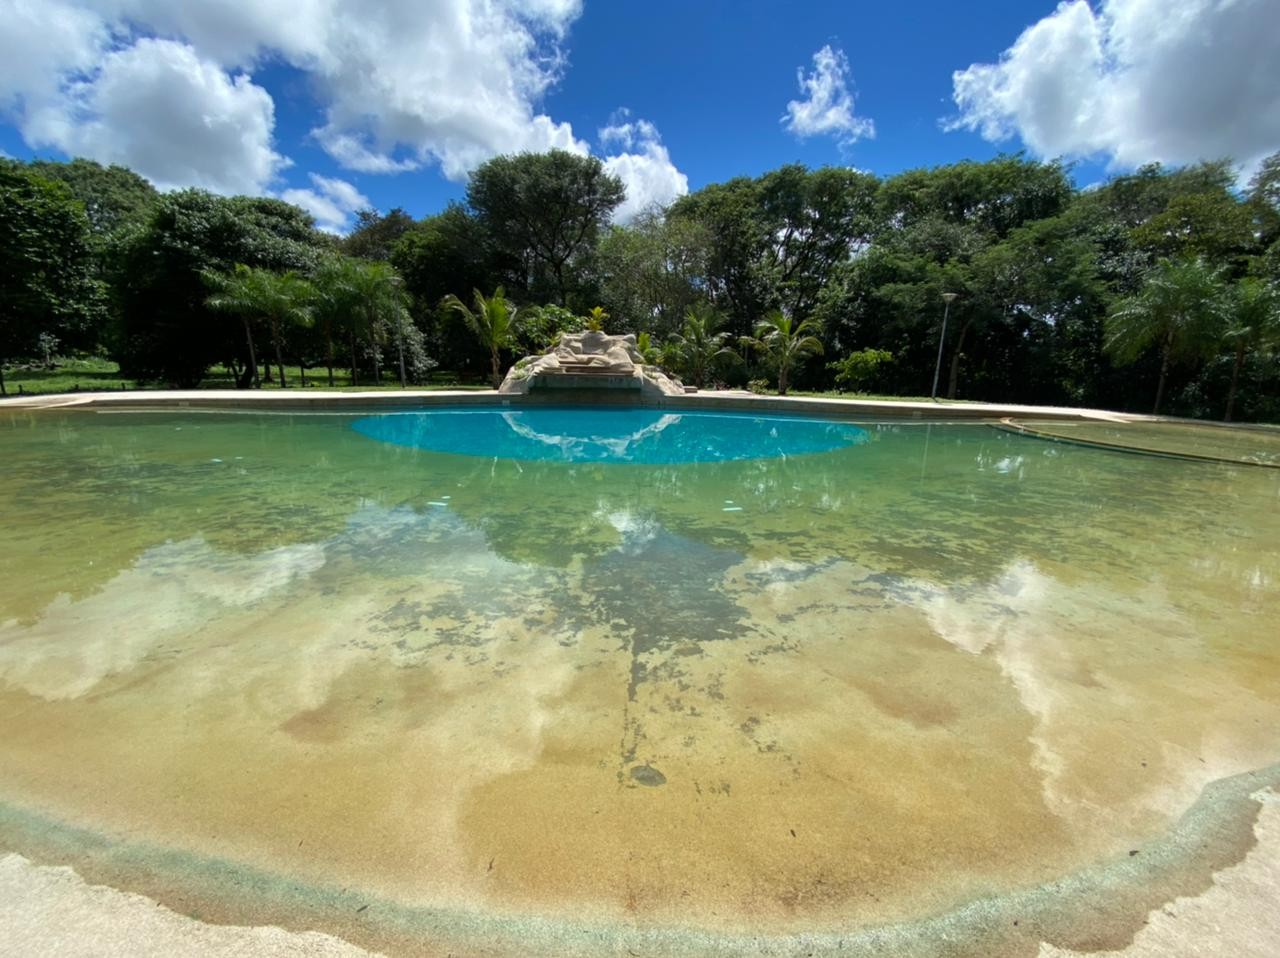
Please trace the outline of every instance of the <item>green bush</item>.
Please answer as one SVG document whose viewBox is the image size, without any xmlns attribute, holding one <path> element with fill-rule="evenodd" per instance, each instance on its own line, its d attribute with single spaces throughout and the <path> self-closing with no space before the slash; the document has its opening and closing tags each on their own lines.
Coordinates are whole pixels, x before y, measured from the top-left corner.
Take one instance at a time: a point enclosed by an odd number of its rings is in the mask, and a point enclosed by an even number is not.
<svg viewBox="0 0 1280 958">
<path fill-rule="evenodd" d="M 892 352 L 876 349 L 863 349 L 851 353 L 840 360 L 828 364 L 827 368 L 835 373 L 835 383 L 839 391 L 866 392 L 873 388 L 884 367 L 892 363 L 894 358 Z"/>
</svg>

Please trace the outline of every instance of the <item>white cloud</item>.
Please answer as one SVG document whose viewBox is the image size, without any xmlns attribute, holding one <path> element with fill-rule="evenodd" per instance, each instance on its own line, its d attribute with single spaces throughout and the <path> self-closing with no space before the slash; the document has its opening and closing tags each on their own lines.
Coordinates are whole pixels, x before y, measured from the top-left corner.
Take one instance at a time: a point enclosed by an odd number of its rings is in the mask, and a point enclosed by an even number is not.
<svg viewBox="0 0 1280 958">
<path fill-rule="evenodd" d="M 274 147 L 274 103 L 252 74 L 264 62 L 284 62 L 303 73 L 323 113 L 312 138 L 343 168 L 364 173 L 394 173 L 436 164 L 449 179 L 460 180 L 479 164 L 498 154 L 559 148 L 586 155 L 590 147 L 566 124 L 539 110 L 540 100 L 559 79 L 566 63 L 563 45 L 582 8 L 582 0 L 208 0 L 193 4 L 162 0 L 0 0 L 0 105 L 31 144 L 130 165 L 162 186 L 198 185 L 225 192 L 269 193 L 275 188 L 278 171 L 289 162 Z M 642 134 L 637 125 L 636 148 L 608 159 L 643 201 L 677 195 L 688 188 L 650 124 Z M 332 199 L 315 188 L 306 192 L 313 207 Z"/>
<path fill-rule="evenodd" d="M 1034 153 L 1044 156 L 1107 156 L 1115 167 L 1130 167 L 1152 161 L 1179 163 L 1230 156 L 1249 167 L 1280 146 L 1280 0 L 1104 0 L 1095 12 L 1085 0 L 1070 0 L 1027 29 L 995 64 L 974 64 L 953 74 L 953 96 L 961 114 L 948 127 L 972 129 L 993 142 L 1017 135 Z"/>
<path fill-rule="evenodd" d="M 862 138 L 873 138 L 875 134 L 874 124 L 871 119 L 854 116 L 854 95 L 849 91 L 850 68 L 844 52 L 826 45 L 813 55 L 814 70 L 806 76 L 803 66 L 797 70 L 797 80 L 804 99 L 790 101 L 782 121 L 788 130 L 802 139 L 817 135 L 832 135 L 843 145 L 849 145 Z"/>
<path fill-rule="evenodd" d="M 320 229 L 336 234 L 344 234 L 350 225 L 350 216 L 359 210 L 372 207 L 370 201 L 352 184 L 341 179 L 324 177 L 313 173 L 309 175 L 315 189 L 287 189 L 280 194 L 280 198 L 302 208 L 314 216 Z"/>
<path fill-rule="evenodd" d="M 602 148 L 614 147 L 622 151 L 606 157 L 604 163 L 606 170 L 620 178 L 626 189 L 627 197 L 614 214 L 615 222 L 626 223 L 643 210 L 655 204 L 665 206 L 678 197 L 688 193 L 688 178 L 674 164 L 653 123 L 643 119 L 630 120 L 630 111 L 623 109 L 616 113 L 609 124 L 597 133 Z"/>
<path fill-rule="evenodd" d="M 50 146 L 67 153 L 130 166 L 163 188 L 194 185 L 225 193 L 261 191 L 287 162 L 271 148 L 274 113 L 272 98 L 245 75 L 230 76 L 214 62 L 200 58 L 192 47 L 175 41 L 144 38 L 127 47 L 107 53 L 91 76 L 65 85 L 61 96 L 29 107 L 21 127 L 25 139 L 35 147 Z"/>
</svg>

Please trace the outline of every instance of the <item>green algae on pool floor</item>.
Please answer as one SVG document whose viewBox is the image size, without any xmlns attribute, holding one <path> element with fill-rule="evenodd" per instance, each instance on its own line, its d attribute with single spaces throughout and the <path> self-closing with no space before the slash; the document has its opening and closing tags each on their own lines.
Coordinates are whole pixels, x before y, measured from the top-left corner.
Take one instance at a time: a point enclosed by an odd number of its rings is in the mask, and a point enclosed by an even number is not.
<svg viewBox="0 0 1280 958">
<path fill-rule="evenodd" d="M 0 801 L 76 828 L 418 908 L 750 934 L 867 928 L 948 913 L 978 899 L 1043 885 L 1159 841 L 1210 783 L 1279 761 L 1280 472 L 1179 462 L 1048 443 L 976 425 L 865 424 L 869 442 L 805 456 L 679 465 L 530 462 L 443 454 L 372 441 L 340 415 L 38 413 L 0 416 L 0 728 Z"/>
</svg>

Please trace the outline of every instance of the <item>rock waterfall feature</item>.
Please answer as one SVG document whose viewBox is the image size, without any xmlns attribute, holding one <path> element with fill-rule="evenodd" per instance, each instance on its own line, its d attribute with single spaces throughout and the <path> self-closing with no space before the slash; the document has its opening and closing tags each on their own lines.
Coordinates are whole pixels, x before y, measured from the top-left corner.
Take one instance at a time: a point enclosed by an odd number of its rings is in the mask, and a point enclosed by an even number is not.
<svg viewBox="0 0 1280 958">
<path fill-rule="evenodd" d="M 526 394 L 535 389 L 590 389 L 637 390 L 644 399 L 683 395 L 686 388 L 657 367 L 646 363 L 638 349 L 634 335 L 610 335 L 600 331 L 589 330 L 577 333 L 562 333 L 556 346 L 542 355 L 525 357 L 517 362 L 508 373 L 498 391 L 503 394 Z"/>
</svg>

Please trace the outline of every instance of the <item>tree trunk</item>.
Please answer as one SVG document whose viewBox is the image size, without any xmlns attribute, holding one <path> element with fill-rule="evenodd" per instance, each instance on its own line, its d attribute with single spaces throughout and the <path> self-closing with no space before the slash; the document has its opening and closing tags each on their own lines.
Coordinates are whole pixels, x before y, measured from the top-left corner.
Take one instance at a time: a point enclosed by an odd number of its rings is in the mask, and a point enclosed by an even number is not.
<svg viewBox="0 0 1280 958">
<path fill-rule="evenodd" d="M 249 369 L 252 370 L 251 377 L 252 385 L 257 389 L 260 385 L 260 381 L 258 378 L 258 369 L 255 348 L 251 332 L 251 328 L 247 317 L 242 317 L 243 324 L 249 353 Z"/>
<path fill-rule="evenodd" d="M 333 340 L 331 335 L 326 335 L 326 364 L 329 388 L 333 388 L 334 384 L 334 368 L 333 366 L 334 352 Z"/>
<path fill-rule="evenodd" d="M 357 352 L 357 345 L 354 330 L 350 335 L 351 378 L 351 386 L 358 386 L 357 365 L 358 367 Z"/>
<path fill-rule="evenodd" d="M 6 396 L 8 395 L 3 373 L 3 361 L 0 359 L 0 396 Z"/>
<path fill-rule="evenodd" d="M 947 399 L 955 399 L 958 383 L 958 373 L 961 354 L 967 333 L 973 321 L 968 319 L 962 327 L 957 342 L 950 367 Z"/>
<path fill-rule="evenodd" d="M 788 369 L 786 364 L 780 364 L 779 369 L 779 395 L 784 397 L 787 393 L 788 385 Z"/>
<path fill-rule="evenodd" d="M 280 388 L 287 388 L 283 363 L 281 337 L 278 325 L 273 323 L 272 330 L 272 335 Z"/>
<path fill-rule="evenodd" d="M 407 388 L 407 381 L 403 343 L 403 326 L 399 321 L 397 324 L 397 341 L 400 384 L 402 389 Z"/>
<path fill-rule="evenodd" d="M 1238 385 L 1239 376 L 1246 355 L 1244 344 L 1239 344 L 1237 348 L 1233 365 L 1229 390 L 1223 422 L 1231 422 Z"/>
<path fill-rule="evenodd" d="M 492 378 L 492 387 L 496 390 L 501 386 L 501 366 L 499 352 L 496 347 L 491 350 Z"/>
<path fill-rule="evenodd" d="M 371 350 L 374 367 L 374 381 L 375 385 L 381 385 L 381 379 L 380 353 L 376 342 L 371 332 Z"/>
<path fill-rule="evenodd" d="M 301 386 L 305 388 L 307 384 L 306 379 L 306 369 L 305 362 L 300 358 L 299 362 L 300 364 L 300 372 Z"/>
<path fill-rule="evenodd" d="M 1155 400 L 1153 407 L 1152 414 L 1157 416 L 1162 401 L 1168 372 L 1171 360 L 1171 335 L 1163 345 L 1161 366 Z"/>
</svg>

